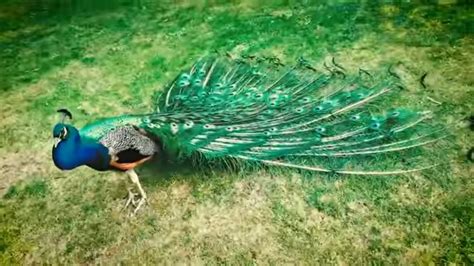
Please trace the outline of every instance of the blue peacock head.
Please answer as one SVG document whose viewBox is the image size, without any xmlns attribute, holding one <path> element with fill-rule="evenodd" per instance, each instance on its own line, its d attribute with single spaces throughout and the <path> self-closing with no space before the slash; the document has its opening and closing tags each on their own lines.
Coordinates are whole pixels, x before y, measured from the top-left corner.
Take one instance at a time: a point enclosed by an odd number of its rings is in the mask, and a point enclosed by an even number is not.
<svg viewBox="0 0 474 266">
<path fill-rule="evenodd" d="M 54 126 L 53 130 L 54 144 L 53 148 L 57 148 L 60 143 L 63 142 L 70 141 L 74 141 L 78 140 L 79 135 L 78 131 L 74 126 L 62 123 L 58 123 Z"/>
<path fill-rule="evenodd" d="M 75 144 L 80 143 L 80 138 L 79 133 L 77 129 L 71 125 L 65 123 L 67 119 L 72 119 L 72 114 L 66 109 L 59 109 L 58 111 L 61 115 L 60 121 L 54 126 L 53 131 L 54 142 L 53 149 L 53 160 L 56 166 L 61 169 L 70 169 L 75 168 L 76 164 L 73 159 L 74 155 L 74 150 Z"/>
<path fill-rule="evenodd" d="M 71 120 L 72 118 L 72 114 L 66 109 L 61 109 L 57 110 L 61 115 L 61 117 L 60 122 L 55 125 L 53 129 L 53 133 L 54 143 L 53 149 L 56 149 L 61 142 L 66 141 L 73 141 L 73 140 L 77 135 L 78 137 L 78 133 L 77 129 L 72 126 L 65 123 L 65 122 L 67 118 Z"/>
</svg>

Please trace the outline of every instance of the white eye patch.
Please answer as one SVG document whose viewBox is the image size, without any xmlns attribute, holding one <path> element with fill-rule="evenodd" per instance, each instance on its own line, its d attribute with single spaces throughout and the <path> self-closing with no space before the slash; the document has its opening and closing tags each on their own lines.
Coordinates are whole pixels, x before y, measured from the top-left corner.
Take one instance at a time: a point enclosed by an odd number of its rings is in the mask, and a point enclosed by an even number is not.
<svg viewBox="0 0 474 266">
<path fill-rule="evenodd" d="M 68 130 L 67 132 L 67 128 L 64 127 L 61 131 L 59 138 L 62 139 L 63 139 L 67 136 Z"/>
</svg>

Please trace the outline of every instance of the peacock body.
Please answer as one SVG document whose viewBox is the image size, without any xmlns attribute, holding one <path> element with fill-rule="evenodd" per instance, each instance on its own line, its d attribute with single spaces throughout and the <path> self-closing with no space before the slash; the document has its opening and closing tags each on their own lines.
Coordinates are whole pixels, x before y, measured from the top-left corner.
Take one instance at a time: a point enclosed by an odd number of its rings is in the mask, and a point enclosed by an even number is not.
<svg viewBox="0 0 474 266">
<path fill-rule="evenodd" d="M 132 181 L 138 185 L 142 199 L 146 198 L 133 169 L 156 154 L 164 153 L 171 158 L 195 158 L 199 160 L 228 159 L 252 163 L 289 167 L 313 171 L 347 174 L 372 175 L 398 174 L 421 170 L 429 166 L 412 166 L 393 169 L 358 169 L 356 165 L 347 163 L 352 158 L 364 156 L 380 156 L 414 149 L 435 142 L 444 136 L 435 127 L 425 123 L 430 116 L 429 112 L 418 112 L 400 108 L 387 108 L 389 96 L 400 90 L 399 80 L 395 77 L 369 78 L 358 75 L 351 76 L 334 72 L 317 74 L 300 66 L 279 70 L 269 65 L 254 65 L 224 60 L 202 59 L 189 68 L 181 72 L 156 98 L 154 111 L 139 115 L 126 115 L 99 120 L 85 126 L 79 130 L 68 124 L 58 123 L 52 134 L 59 139 L 53 150 L 54 163 L 61 169 L 71 169 L 81 165 L 87 165 L 97 170 L 117 169 L 128 172 Z M 129 202 L 137 205 L 136 211 L 144 201 L 135 202 L 133 194 L 129 191 Z M 341 160 L 339 164 L 332 163 Z"/>
</svg>

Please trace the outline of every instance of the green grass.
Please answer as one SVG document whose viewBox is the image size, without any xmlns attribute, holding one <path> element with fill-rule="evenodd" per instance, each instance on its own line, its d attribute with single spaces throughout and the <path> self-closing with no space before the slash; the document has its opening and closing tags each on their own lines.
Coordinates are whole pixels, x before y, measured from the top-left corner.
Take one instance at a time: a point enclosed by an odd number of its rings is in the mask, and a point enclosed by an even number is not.
<svg viewBox="0 0 474 266">
<path fill-rule="evenodd" d="M 0 188 L 3 195 L 0 201 L 0 264 L 163 263 L 221 264 L 285 263 L 429 264 L 472 264 L 474 260 L 473 227 L 474 202 L 473 167 L 465 155 L 473 142 L 472 133 L 464 119 L 472 114 L 474 76 L 469 71 L 474 68 L 473 9 L 461 4 L 381 4 L 323 3 L 301 4 L 291 1 L 265 5 L 255 1 L 228 3 L 221 1 L 184 2 L 165 4 L 144 1 L 139 4 L 129 4 L 122 0 L 107 4 L 100 1 L 43 1 L 43 7 L 31 1 L 7 0 L 0 4 L 0 132 Z M 377 72 L 398 61 L 397 71 L 402 74 L 407 88 L 396 101 L 404 105 L 432 110 L 436 118 L 452 132 L 452 147 L 446 149 L 445 156 L 432 158 L 449 163 L 435 169 L 404 176 L 364 177 L 338 176 L 281 170 L 225 171 L 218 169 L 196 170 L 174 166 L 150 165 L 138 170 L 151 202 L 136 218 L 129 218 L 120 211 L 128 182 L 126 177 L 117 173 L 98 173 L 85 168 L 63 173 L 56 169 L 50 159 L 51 129 L 56 121 L 55 109 L 66 107 L 74 113 L 76 125 L 80 126 L 97 118 L 125 113 L 139 113 L 152 109 L 152 96 L 186 66 L 202 55 L 214 52 L 278 57 L 290 64 L 302 55 L 319 65 L 333 56 L 348 69 L 357 72 L 359 67 Z M 426 89 L 419 84 L 419 77 L 427 71 Z"/>
</svg>

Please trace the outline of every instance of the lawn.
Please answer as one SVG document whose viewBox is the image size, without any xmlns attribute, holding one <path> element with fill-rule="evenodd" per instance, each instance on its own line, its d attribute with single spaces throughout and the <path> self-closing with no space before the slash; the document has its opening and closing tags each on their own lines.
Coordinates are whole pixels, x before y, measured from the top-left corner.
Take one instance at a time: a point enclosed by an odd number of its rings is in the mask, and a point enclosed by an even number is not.
<svg viewBox="0 0 474 266">
<path fill-rule="evenodd" d="M 371 0 L 361 4 L 283 1 L 269 5 L 254 1 L 178 1 L 158 4 L 152 1 L 66 1 L 54 0 L 38 1 L 4 0 L 0 5 L 0 264 L 138 264 L 142 263 L 195 264 L 279 264 L 283 263 L 326 264 L 474 264 L 474 167 L 466 156 L 473 143 L 472 122 L 474 95 L 474 9 L 466 4 L 444 1 L 428 4 L 374 4 Z M 52 128 L 58 118 L 55 109 L 67 107 L 74 115 L 74 124 L 79 127 L 98 118 L 129 113 L 143 113 L 153 109 L 153 95 L 202 55 L 227 54 L 238 57 L 243 55 L 274 56 L 289 66 L 302 56 L 320 68 L 333 57 L 348 70 L 356 72 L 361 68 L 372 71 L 383 71 L 394 64 L 406 87 L 392 102 L 433 111 L 436 122 L 445 125 L 451 145 L 439 146 L 444 156 L 425 154 L 444 164 L 433 169 L 411 174 L 379 177 L 331 175 L 282 169 L 228 170 L 210 167 L 199 169 L 149 165 L 137 170 L 151 203 L 131 219 L 121 210 L 129 180 L 124 174 L 110 172 L 100 173 L 84 167 L 68 172 L 57 170 L 51 160 Z M 419 80 L 427 72 L 422 85 Z"/>
</svg>

